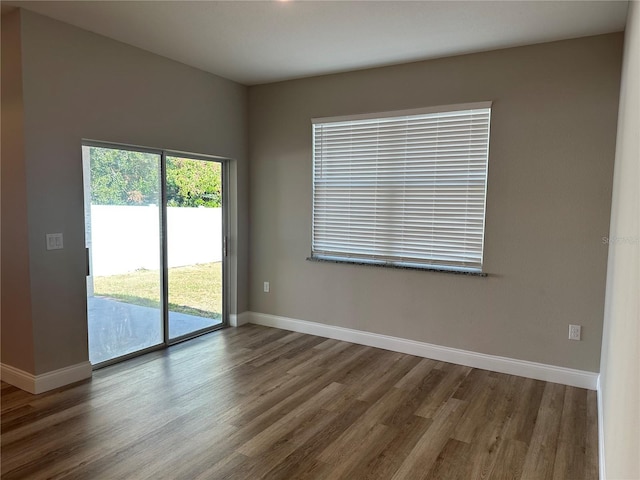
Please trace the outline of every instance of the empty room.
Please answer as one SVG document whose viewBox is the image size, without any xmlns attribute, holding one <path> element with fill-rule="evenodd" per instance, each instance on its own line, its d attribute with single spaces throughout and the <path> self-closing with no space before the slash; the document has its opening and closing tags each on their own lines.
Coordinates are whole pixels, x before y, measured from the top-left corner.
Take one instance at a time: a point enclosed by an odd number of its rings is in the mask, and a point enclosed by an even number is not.
<svg viewBox="0 0 640 480">
<path fill-rule="evenodd" d="M 387 479 L 640 480 L 640 6 L 637 1 L 279 1 L 1 2 L 1 338 L 0 473 L 3 479 Z"/>
</svg>

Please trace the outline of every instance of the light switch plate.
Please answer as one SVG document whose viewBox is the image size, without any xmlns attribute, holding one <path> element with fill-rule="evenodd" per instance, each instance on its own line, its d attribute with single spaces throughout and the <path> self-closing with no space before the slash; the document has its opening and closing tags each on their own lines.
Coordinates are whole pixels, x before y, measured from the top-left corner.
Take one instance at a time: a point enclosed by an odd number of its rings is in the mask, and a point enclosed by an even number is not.
<svg viewBox="0 0 640 480">
<path fill-rule="evenodd" d="M 46 234 L 46 242 L 47 250 L 63 249 L 63 233 L 54 233 L 52 234 Z"/>
</svg>

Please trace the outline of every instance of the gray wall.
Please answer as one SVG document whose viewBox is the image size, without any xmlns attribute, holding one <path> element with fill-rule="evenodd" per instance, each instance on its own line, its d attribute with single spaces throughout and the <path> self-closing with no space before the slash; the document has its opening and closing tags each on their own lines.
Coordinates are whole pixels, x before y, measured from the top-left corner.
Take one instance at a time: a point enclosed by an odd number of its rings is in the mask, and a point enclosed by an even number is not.
<svg viewBox="0 0 640 480">
<path fill-rule="evenodd" d="M 241 312 L 247 307 L 246 281 L 247 275 L 246 255 L 248 230 L 247 205 L 247 92 L 244 86 L 42 16 L 22 11 L 22 51 L 27 203 L 28 247 L 31 281 L 30 289 L 34 340 L 35 374 L 87 361 L 84 231 L 81 143 L 83 138 L 140 145 L 228 157 L 236 160 L 233 168 L 237 181 L 232 193 L 237 199 L 234 206 L 238 213 L 236 239 L 239 248 L 233 252 L 238 264 L 237 310 Z M 65 245 L 63 250 L 49 251 L 45 250 L 45 235 L 49 232 L 63 232 Z"/>
<path fill-rule="evenodd" d="M 596 372 L 599 368 L 607 254 L 602 238 L 608 234 L 623 35 L 613 34 L 251 87 L 249 91 L 250 207 L 250 310 L 411 339 L 473 351 Z M 487 278 L 373 267 L 313 263 L 304 260 L 310 254 L 312 189 L 311 118 L 471 102 L 493 100 L 486 222 L 485 263 Z M 569 322 L 583 325 L 583 342 L 567 340 Z M 271 293 L 262 293 L 262 281 L 271 281 Z"/>
<path fill-rule="evenodd" d="M 34 369 L 33 332 L 31 317 L 31 309 L 28 240 L 28 234 L 26 222 L 27 202 L 24 156 L 23 106 L 22 95 L 20 11 L 2 15 L 1 32 L 2 36 L 1 65 L 2 72 L 1 93 L 1 186 L 1 213 L 2 221 L 1 244 L 1 310 L 2 340 L 1 344 L 2 362 L 32 373 Z"/>
<path fill-rule="evenodd" d="M 626 31 L 614 176 L 610 236 L 612 240 L 609 249 L 604 331 L 600 381 L 602 400 L 600 407 L 604 422 L 604 428 L 600 435 L 604 435 L 606 479 L 640 479 L 640 377 L 640 137 L 640 3 L 631 1 Z"/>
</svg>

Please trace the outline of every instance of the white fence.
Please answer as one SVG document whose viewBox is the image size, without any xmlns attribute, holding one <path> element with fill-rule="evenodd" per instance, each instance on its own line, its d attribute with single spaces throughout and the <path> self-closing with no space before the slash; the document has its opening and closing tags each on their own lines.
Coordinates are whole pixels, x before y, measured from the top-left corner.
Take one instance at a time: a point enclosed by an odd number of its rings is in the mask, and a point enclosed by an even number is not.
<svg viewBox="0 0 640 480">
<path fill-rule="evenodd" d="M 91 207 L 89 224 L 91 229 L 87 234 L 87 246 L 91 249 L 92 261 L 91 270 L 92 276 L 104 276 L 125 273 L 141 269 L 160 269 L 159 210 L 157 206 L 119 206 L 95 205 Z M 174 267 L 222 261 L 222 215 L 221 208 L 203 208 L 167 207 L 167 233 L 168 267 Z"/>
</svg>

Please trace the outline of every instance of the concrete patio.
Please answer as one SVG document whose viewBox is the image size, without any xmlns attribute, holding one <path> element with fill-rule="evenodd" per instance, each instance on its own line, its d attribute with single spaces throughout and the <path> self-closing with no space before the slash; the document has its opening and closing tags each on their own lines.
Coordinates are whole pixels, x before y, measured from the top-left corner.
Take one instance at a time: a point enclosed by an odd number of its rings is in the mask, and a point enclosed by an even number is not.
<svg viewBox="0 0 640 480">
<path fill-rule="evenodd" d="M 88 317 L 90 362 L 94 365 L 98 363 L 159 344 L 163 342 L 163 323 L 160 309 L 130 304 L 104 297 L 88 297 Z M 221 314 L 214 318 L 208 318 L 176 312 L 169 312 L 169 338 L 173 339 L 206 328 L 222 324 Z"/>
</svg>

